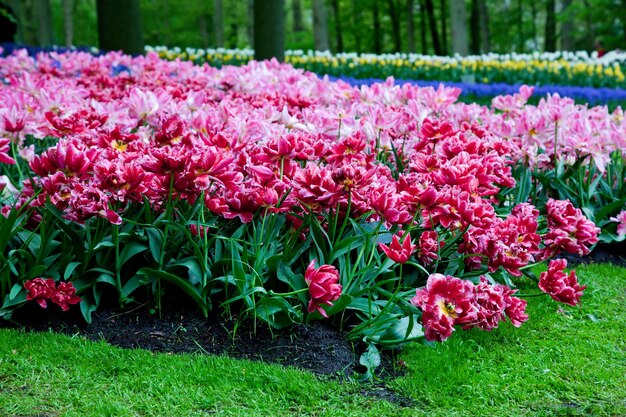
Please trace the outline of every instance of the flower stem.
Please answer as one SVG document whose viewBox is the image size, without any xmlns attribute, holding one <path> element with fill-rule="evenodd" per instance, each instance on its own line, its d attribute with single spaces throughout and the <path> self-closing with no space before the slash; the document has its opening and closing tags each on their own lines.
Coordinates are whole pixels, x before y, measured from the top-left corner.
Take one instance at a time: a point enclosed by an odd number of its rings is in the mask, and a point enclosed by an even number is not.
<svg viewBox="0 0 626 417">
<path fill-rule="evenodd" d="M 274 292 L 273 290 L 269 290 L 268 293 L 268 295 L 273 296 L 288 296 L 297 294 L 305 292 L 309 290 L 308 288 L 304 288 L 302 289 L 289 292 L 283 293 Z"/>
<path fill-rule="evenodd" d="M 22 169 L 21 171 L 20 157 L 19 153 L 18 153 L 16 141 L 11 140 L 11 144 L 12 152 L 16 163 L 15 163 L 18 173 L 19 177 L 19 181 L 18 185 L 21 185 L 23 180 L 24 179 Z"/>
</svg>

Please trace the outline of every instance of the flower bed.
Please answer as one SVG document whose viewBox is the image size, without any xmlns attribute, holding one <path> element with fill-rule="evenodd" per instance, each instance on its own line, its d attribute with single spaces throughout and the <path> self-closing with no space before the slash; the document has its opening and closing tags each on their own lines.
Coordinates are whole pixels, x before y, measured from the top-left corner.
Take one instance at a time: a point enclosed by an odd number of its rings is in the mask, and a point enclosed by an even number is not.
<svg viewBox="0 0 626 417">
<path fill-rule="evenodd" d="M 173 293 L 184 294 L 205 314 L 214 308 L 233 318 L 261 320 L 276 328 L 328 317 L 353 339 L 390 347 L 412 340 L 446 340 L 456 327 L 491 329 L 506 319 L 518 327 L 526 320 L 525 303 L 514 290 L 516 279 L 536 279 L 540 289 L 558 301 L 578 305 L 583 289 L 574 275 L 565 273 L 565 261 L 551 261 L 549 270 L 537 279 L 530 268 L 564 251 L 584 256 L 597 241 L 600 230 L 582 211 L 602 227 L 604 241 L 623 239 L 623 215 L 618 215 L 626 200 L 622 165 L 625 134 L 621 110 L 609 113 L 605 107 L 588 108 L 554 95 L 535 106 L 525 104 L 533 89 L 524 87 L 515 95 L 494 98 L 492 108 L 456 103 L 460 90 L 385 83 L 355 88 L 343 82 L 331 83 L 289 65 L 267 62 L 220 68 L 160 60 L 156 54 L 133 58 L 115 53 L 97 57 L 79 52 L 31 57 L 24 53 L 1 59 L 0 120 L 3 203 L 0 219 L 0 276 L 1 316 L 7 318 L 17 308 L 29 302 L 70 308 L 78 303 L 87 322 L 103 298 L 116 299 L 122 306 L 146 301 L 159 309 Z M 364 354 L 364 366 L 376 365 L 375 347 Z M 563 195 L 583 204 L 576 208 Z"/>
<path fill-rule="evenodd" d="M 328 52 L 292 50 L 285 53 L 285 60 L 296 67 L 322 74 L 345 77 L 382 79 L 392 76 L 398 79 L 446 82 L 462 82 L 469 77 L 477 83 L 490 84 L 506 84 L 557 85 L 612 88 L 623 88 L 625 80 L 626 53 L 614 51 L 600 58 L 583 51 L 527 54 L 497 54 L 493 53 L 465 57 L 457 56 L 452 57 L 402 53 L 377 55 L 373 54 L 342 53 L 334 54 Z M 199 64 L 207 62 L 212 66 L 233 65 L 241 65 L 253 59 L 255 51 L 248 49 L 216 49 L 170 48 L 158 46 L 145 48 L 149 52 L 157 52 L 162 58 L 191 60 Z"/>
</svg>

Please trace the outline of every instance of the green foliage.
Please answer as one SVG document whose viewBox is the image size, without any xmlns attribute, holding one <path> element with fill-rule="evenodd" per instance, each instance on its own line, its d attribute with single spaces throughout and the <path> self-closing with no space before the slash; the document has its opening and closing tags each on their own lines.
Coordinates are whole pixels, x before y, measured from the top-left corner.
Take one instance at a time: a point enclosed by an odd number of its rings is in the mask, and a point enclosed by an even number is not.
<svg viewBox="0 0 626 417">
<path fill-rule="evenodd" d="M 46 333 L 30 334 L 0 328 L 0 415 L 56 414 L 66 416 L 101 415 L 154 416 L 170 415 L 203 416 L 209 413 L 221 416 L 313 415 L 324 416 L 481 416 L 490 415 L 589 416 L 626 415 L 623 392 L 626 382 L 624 378 L 623 332 L 626 327 L 626 310 L 622 299 L 626 269 L 607 265 L 578 267 L 578 277 L 590 287 L 581 308 L 557 307 L 546 298 L 530 298 L 528 310 L 532 318 L 522 339 L 512 326 L 503 326 L 491 332 L 473 331 L 461 334 L 444 343 L 430 346 L 413 345 L 403 351 L 400 362 L 407 374 L 386 384 L 413 402 L 409 407 L 362 394 L 368 387 L 360 384 L 318 378 L 308 372 L 216 356 L 156 354 L 140 350 L 125 350 L 77 338 Z"/>
<path fill-rule="evenodd" d="M 542 170 L 530 169 L 522 163 L 514 167 L 514 176 L 518 179 L 516 186 L 503 192 L 502 196 L 509 199 L 512 204 L 516 204 L 529 201 L 541 209 L 549 198 L 571 201 L 575 207 L 580 208 L 588 219 L 592 220 L 597 226 L 601 228 L 600 241 L 604 243 L 622 242 L 625 237 L 616 235 L 617 222 L 609 220 L 626 208 L 626 168 L 624 164 L 624 159 L 620 152 L 616 151 L 611 154 L 610 160 L 603 171 L 599 170 L 595 161 L 590 156 L 576 160 L 572 165 L 559 162 L 552 169 Z"/>
<path fill-rule="evenodd" d="M 141 0 L 145 44 L 185 47 L 217 47 L 213 19 L 213 5 L 211 1 L 191 0 L 182 2 L 169 0 Z M 486 1 L 491 50 L 482 52 L 508 53 L 513 52 L 531 52 L 542 50 L 546 18 L 546 2 L 498 2 Z M 626 28 L 626 10 L 619 1 L 607 0 L 593 0 L 584 2 L 571 2 L 570 6 L 557 13 L 558 30 L 565 30 L 562 25 L 571 21 L 573 49 L 593 51 L 595 38 L 602 39 L 607 50 L 623 48 L 624 32 Z M 408 38 L 408 11 L 403 1 L 393 0 L 400 24 L 401 50 L 395 51 L 388 2 L 378 2 L 381 25 L 380 40 L 381 50 L 376 52 L 418 52 L 426 54 L 434 53 L 427 20 L 419 1 L 413 1 L 413 20 L 417 50 L 409 51 Z M 374 52 L 373 10 L 374 0 L 342 0 L 338 2 L 344 50 L 352 52 Z M 222 0 L 224 13 L 225 48 L 248 47 L 252 45 L 247 33 L 247 1 Z M 74 0 L 74 44 L 97 46 L 95 0 Z M 290 1 L 286 1 L 286 49 L 310 49 L 314 48 L 311 4 L 310 0 L 301 1 L 305 31 L 293 33 L 293 9 Z M 59 44 L 64 39 L 61 0 L 51 0 L 55 38 Z M 450 27 L 442 27 L 442 19 L 449 11 L 442 9 L 446 2 L 434 1 L 434 9 L 438 32 L 446 30 L 447 43 L 451 42 Z M 330 39 L 335 39 L 337 28 L 333 13 L 327 5 L 329 15 L 328 28 Z M 421 39 L 421 24 L 425 25 L 426 40 Z M 471 3 L 466 1 L 468 21 L 471 13 Z M 444 45 L 444 50 L 449 51 L 451 45 Z M 331 48 L 336 51 L 336 45 L 331 41 Z"/>
</svg>

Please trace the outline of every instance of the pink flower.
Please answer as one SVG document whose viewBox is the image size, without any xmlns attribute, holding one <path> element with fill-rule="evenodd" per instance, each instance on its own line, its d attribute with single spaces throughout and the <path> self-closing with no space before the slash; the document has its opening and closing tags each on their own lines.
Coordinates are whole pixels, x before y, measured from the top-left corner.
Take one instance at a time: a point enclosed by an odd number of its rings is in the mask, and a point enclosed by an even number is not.
<svg viewBox="0 0 626 417">
<path fill-rule="evenodd" d="M 610 220 L 614 222 L 618 222 L 617 229 L 616 231 L 619 237 L 626 235 L 626 210 L 622 210 L 616 217 L 611 217 Z"/>
<path fill-rule="evenodd" d="M 525 315 L 526 301 L 512 296 L 518 290 L 514 290 L 505 285 L 500 284 L 490 285 L 486 278 L 481 277 L 481 281 L 476 287 L 476 302 L 478 307 L 477 320 L 470 327 L 477 327 L 489 331 L 498 326 L 500 321 L 504 321 L 507 316 L 511 322 L 515 327 L 520 327 L 522 323 L 528 320 L 528 315 Z"/>
<path fill-rule="evenodd" d="M 26 299 L 29 301 L 35 299 L 42 308 L 47 308 L 47 304 L 46 300 L 51 298 L 55 291 L 55 283 L 53 279 L 35 278 L 24 283 L 24 288 L 28 291 Z"/>
<path fill-rule="evenodd" d="M 55 281 L 51 279 L 35 278 L 35 279 L 25 282 L 24 286 L 27 290 L 27 300 L 36 300 L 42 308 L 47 308 L 47 300 L 50 300 L 59 306 L 64 311 L 69 310 L 69 305 L 78 303 L 81 301 L 80 297 L 75 295 L 76 290 L 73 284 L 69 282 L 60 282 L 55 288 Z"/>
<path fill-rule="evenodd" d="M 426 231 L 421 234 L 419 240 L 419 248 L 418 255 L 420 262 L 424 265 L 429 265 L 438 258 L 438 253 L 440 248 L 441 248 L 446 244 L 443 240 L 438 243 L 438 235 L 436 231 L 430 230 L 432 231 Z"/>
<path fill-rule="evenodd" d="M 9 147 L 10 139 L 0 138 L 0 163 L 9 164 L 15 164 L 15 160 L 8 155 L 9 149 Z"/>
<path fill-rule="evenodd" d="M 511 322 L 513 326 L 520 327 L 523 323 L 527 321 L 529 317 L 525 312 L 527 301 L 511 295 L 518 291 L 511 289 L 508 287 L 503 285 L 497 284 L 496 286 L 500 285 L 503 289 L 502 290 L 504 297 L 506 306 L 505 309 L 505 313 Z"/>
<path fill-rule="evenodd" d="M 426 287 L 416 291 L 416 295 L 410 302 L 422 310 L 422 323 L 424 327 L 426 339 L 432 341 L 442 341 L 450 337 L 456 324 L 469 325 L 476 321 L 478 308 L 475 299 L 475 286 L 472 282 L 449 276 L 445 276 L 441 274 L 431 274 L 428 279 Z"/>
<path fill-rule="evenodd" d="M 590 251 L 589 247 L 597 243 L 600 230 L 594 223 L 586 218 L 580 209 L 574 207 L 570 201 L 550 199 L 546 205 L 546 215 L 549 231 L 544 237 L 544 243 L 546 247 L 546 254 L 545 258 L 552 256 L 562 249 L 569 253 L 572 253 L 581 256 L 588 254 Z"/>
<path fill-rule="evenodd" d="M 379 242 L 379 248 L 391 259 L 395 262 L 405 264 L 415 251 L 417 245 L 413 245 L 409 234 L 400 244 L 400 239 L 402 239 L 404 232 L 402 231 L 392 237 L 391 244 L 388 246 Z"/>
<path fill-rule="evenodd" d="M 313 312 L 317 310 L 321 315 L 327 318 L 328 316 L 321 305 L 333 306 L 332 301 L 336 300 L 341 296 L 342 288 L 340 284 L 338 284 L 339 274 L 336 268 L 331 265 L 323 265 L 316 269 L 315 266 L 316 260 L 312 260 L 308 266 L 304 278 L 309 288 L 309 292 L 311 296 L 308 306 L 308 312 Z"/>
<path fill-rule="evenodd" d="M 51 301 L 58 305 L 64 311 L 68 311 L 71 304 L 77 304 L 81 302 L 81 298 L 75 295 L 76 290 L 71 282 L 60 282 L 52 296 L 50 297 Z"/>
<path fill-rule="evenodd" d="M 481 277 L 481 281 L 476 287 L 476 301 L 478 308 L 476 321 L 469 327 L 477 327 L 489 331 L 497 327 L 500 321 L 504 320 L 506 304 L 502 286 L 491 286 L 485 277 Z"/>
<path fill-rule="evenodd" d="M 567 266 L 567 261 L 564 259 L 556 259 L 549 262 L 548 270 L 540 274 L 540 280 L 538 285 L 540 289 L 551 296 L 554 300 L 574 306 L 580 303 L 580 299 L 586 286 L 580 286 L 574 271 L 570 271 L 569 275 L 564 271 Z"/>
</svg>

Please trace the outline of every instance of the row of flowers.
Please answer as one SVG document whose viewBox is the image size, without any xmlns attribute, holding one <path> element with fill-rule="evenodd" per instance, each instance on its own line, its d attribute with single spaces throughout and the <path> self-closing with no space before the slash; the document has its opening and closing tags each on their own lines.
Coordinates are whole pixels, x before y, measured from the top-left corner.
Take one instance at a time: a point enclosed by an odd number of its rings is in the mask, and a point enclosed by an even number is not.
<svg viewBox="0 0 626 417">
<path fill-rule="evenodd" d="M 490 54 L 462 57 L 457 55 L 452 57 L 402 53 L 390 54 L 369 54 L 345 53 L 333 54 L 328 52 L 292 50 L 285 53 L 285 60 L 294 66 L 321 74 L 359 78 L 384 78 L 392 76 L 398 79 L 449 82 L 473 82 L 485 84 L 501 83 L 505 84 L 564 85 L 596 87 L 621 88 L 625 87 L 626 53 L 612 52 L 600 58 L 585 52 L 570 53 L 566 52 L 537 54 Z M 222 49 L 171 48 L 160 46 L 146 47 L 146 52 L 157 52 L 161 58 L 190 60 L 198 64 L 206 62 L 213 66 L 240 65 L 254 59 L 254 51 L 250 49 Z"/>
<path fill-rule="evenodd" d="M 123 305 L 149 301 L 159 307 L 181 293 L 193 300 L 204 313 L 216 305 L 237 318 L 254 317 L 278 328 L 328 316 L 343 324 L 352 338 L 382 345 L 396 345 L 413 339 L 445 340 L 456 326 L 491 329 L 507 318 L 517 327 L 526 320 L 525 301 L 516 296 L 515 282 L 523 277 L 537 280 L 539 290 L 566 304 L 578 305 L 583 289 L 562 260 L 551 260 L 548 271 L 536 277 L 532 268 L 563 251 L 584 256 L 597 241 L 601 230 L 568 200 L 559 199 L 555 183 L 569 187 L 570 170 L 584 171 L 597 188 L 589 194 L 599 199 L 602 183 L 622 193 L 624 176 L 612 170 L 623 158 L 626 137 L 622 111 L 576 105 L 572 100 L 552 95 L 535 107 L 525 103 L 534 91 L 524 86 L 515 95 L 495 97 L 491 108 L 457 102 L 459 89 L 393 85 L 393 81 L 356 88 L 342 82 L 332 82 L 275 61 L 220 68 L 161 59 L 155 53 L 133 58 L 115 52 L 99 56 L 78 52 L 42 54 L 36 59 L 22 52 L 0 60 L 0 152 L 4 200 L 1 212 L 0 316 L 6 317 L 31 300 L 50 300 L 65 307 L 78 302 L 87 321 L 110 288 Z M 612 211 L 586 210 L 611 238 L 624 238 L 617 214 L 625 206 L 612 196 Z M 613 175 L 620 175 L 622 184 L 613 184 Z"/>
<path fill-rule="evenodd" d="M 599 58 L 584 51 L 525 54 L 488 54 L 459 58 L 417 55 L 413 54 L 381 55 L 347 53 L 335 55 L 329 53 L 294 51 L 286 51 L 287 61 L 293 65 L 322 74 L 328 74 L 331 80 L 340 79 L 354 86 L 383 82 L 390 75 L 398 78 L 397 84 L 412 83 L 421 86 L 430 86 L 437 87 L 439 83 L 462 89 L 462 95 L 471 99 L 490 99 L 499 95 L 514 94 L 522 84 L 536 85 L 536 95 L 557 94 L 594 105 L 609 104 L 614 105 L 626 102 L 626 91 L 623 77 L 618 75 L 613 79 L 611 74 L 622 74 L 626 53 L 612 52 Z M 147 52 L 157 51 L 162 58 L 171 59 L 186 59 L 198 63 L 208 62 L 211 66 L 242 65 L 253 59 L 254 51 L 247 49 L 240 50 L 216 49 L 201 50 L 192 48 L 148 47 Z M 568 78 L 559 77 L 551 83 L 531 75 L 536 68 L 546 66 L 536 62 L 561 63 L 571 66 L 577 66 L 579 72 L 584 71 L 597 75 L 600 81 L 578 83 L 581 85 L 568 85 Z M 433 66 L 451 68 L 460 65 L 465 68 L 462 72 L 451 76 L 438 72 L 427 74 L 404 74 L 394 69 L 389 71 L 378 61 L 389 61 L 394 68 L 401 62 L 413 62 L 419 59 L 435 63 L 422 67 L 421 71 L 428 71 L 426 67 Z M 491 62 L 500 62 L 500 67 L 513 66 L 525 73 L 525 77 L 519 77 L 514 74 L 510 77 L 480 77 L 475 69 L 484 66 L 489 67 Z M 62 47 L 46 49 L 32 47 L 24 49 L 33 56 L 42 51 L 62 52 L 69 51 Z M 0 54 L 9 55 L 23 47 L 11 44 L 3 44 L 4 48 L 0 47 Z M 85 52 L 99 54 L 98 48 L 83 48 Z M 309 63 L 325 60 L 329 63 L 313 67 Z M 362 65 L 373 68 L 361 73 Z M 528 71 L 528 66 L 535 67 L 533 71 Z M 335 63 L 333 59 L 338 59 L 342 64 Z M 505 82 L 494 81 L 507 78 Z"/>
<path fill-rule="evenodd" d="M 626 103 L 626 89 L 601 88 L 558 85 L 542 85 L 534 87 L 534 95 L 541 97 L 549 95 L 557 95 L 574 99 L 578 102 L 582 102 L 594 105 L 618 105 Z M 395 80 L 396 85 L 411 84 L 423 87 L 432 87 L 436 88 L 441 84 L 451 88 L 457 88 L 461 90 L 461 97 L 471 100 L 489 100 L 500 95 L 515 95 L 523 85 L 513 84 L 493 83 L 489 84 L 461 82 L 450 82 L 407 80 Z M 328 80 L 335 81 L 340 80 L 354 86 L 369 85 L 386 82 L 385 80 L 373 78 L 336 77 L 328 76 Z"/>
</svg>

